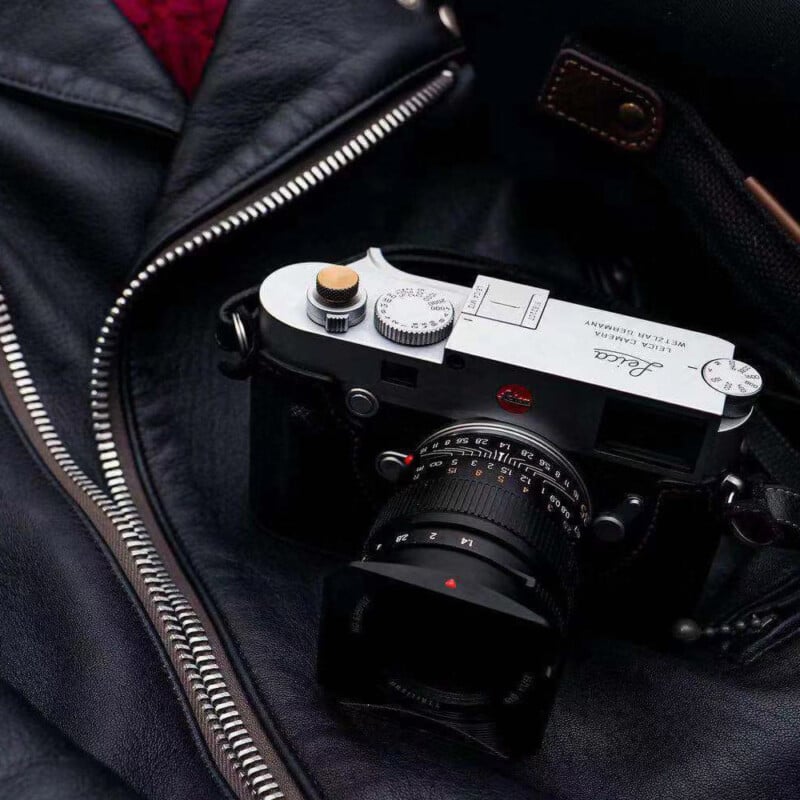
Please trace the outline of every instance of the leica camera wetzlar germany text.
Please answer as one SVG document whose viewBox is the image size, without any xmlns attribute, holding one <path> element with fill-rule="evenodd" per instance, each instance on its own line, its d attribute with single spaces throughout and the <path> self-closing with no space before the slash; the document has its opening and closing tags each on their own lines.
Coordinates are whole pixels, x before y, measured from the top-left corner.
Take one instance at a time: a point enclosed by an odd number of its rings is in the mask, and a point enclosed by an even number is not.
<svg viewBox="0 0 800 800">
<path fill-rule="evenodd" d="M 586 539 L 598 538 L 615 545 L 646 500 L 648 482 L 667 479 L 698 485 L 722 475 L 737 458 L 743 429 L 762 385 L 758 371 L 736 359 L 732 343 L 716 337 L 558 300 L 545 289 L 479 275 L 470 288 L 408 274 L 392 266 L 377 248 L 350 265 L 296 263 L 271 273 L 260 287 L 260 357 L 253 384 L 251 486 L 256 515 L 266 526 L 292 532 L 312 527 L 332 539 L 356 536 L 365 541 L 360 559 L 327 578 L 318 663 L 321 681 L 346 700 L 374 705 L 442 725 L 501 753 L 532 750 L 540 739 L 553 697 Z M 639 492 L 623 494 L 616 512 L 593 513 L 593 500 L 607 502 L 604 474 L 628 475 Z M 372 512 L 368 478 L 357 474 L 364 462 L 385 479 L 383 505 Z"/>
</svg>

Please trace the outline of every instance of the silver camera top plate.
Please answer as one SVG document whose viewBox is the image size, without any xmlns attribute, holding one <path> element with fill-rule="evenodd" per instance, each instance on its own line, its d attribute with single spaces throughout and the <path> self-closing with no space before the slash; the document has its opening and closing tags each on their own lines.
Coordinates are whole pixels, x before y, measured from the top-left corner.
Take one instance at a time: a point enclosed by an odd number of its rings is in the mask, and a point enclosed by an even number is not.
<svg viewBox="0 0 800 800">
<path fill-rule="evenodd" d="M 703 366 L 712 359 L 732 359 L 734 344 L 717 337 L 550 298 L 547 290 L 479 275 L 447 344 L 448 351 L 500 362 L 512 362 L 523 368 L 715 415 L 722 415 L 725 396 L 707 383 L 701 373 Z"/>
<path fill-rule="evenodd" d="M 734 419 L 726 419 L 730 395 L 753 398 L 761 382 L 754 370 L 733 360 L 734 344 L 714 336 L 557 300 L 545 289 L 479 275 L 471 289 L 404 273 L 391 265 L 376 247 L 348 267 L 358 273 L 360 290 L 366 293 L 366 318 L 342 332 L 331 332 L 309 316 L 307 295 L 324 263 L 304 262 L 278 269 L 265 279 L 260 289 L 262 346 L 276 359 L 300 368 L 334 377 L 346 390 L 356 387 L 369 391 L 377 400 L 455 419 L 490 418 L 531 429 L 568 450 L 597 453 L 618 461 L 638 463 L 636 452 L 605 444 L 600 439 L 618 435 L 609 428 L 609 398 L 617 398 L 614 420 L 631 408 L 671 408 L 682 417 L 701 422 L 676 429 L 676 435 L 697 439 L 697 450 L 685 465 L 642 463 L 643 469 L 699 477 L 720 462 L 719 440 L 727 441 L 726 454 L 738 444 L 738 436 L 729 436 L 748 417 L 748 406 Z M 703 371 L 711 361 L 728 367 L 722 379 L 720 369 Z M 659 427 L 656 417 L 641 424 Z"/>
</svg>

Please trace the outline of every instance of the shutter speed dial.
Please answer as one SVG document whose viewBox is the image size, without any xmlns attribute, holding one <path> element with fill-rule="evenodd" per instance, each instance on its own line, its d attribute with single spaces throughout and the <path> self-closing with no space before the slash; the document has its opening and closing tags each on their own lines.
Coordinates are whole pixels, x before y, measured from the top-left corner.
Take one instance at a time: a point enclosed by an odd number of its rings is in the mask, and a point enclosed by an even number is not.
<svg viewBox="0 0 800 800">
<path fill-rule="evenodd" d="M 386 292 L 378 298 L 375 308 L 375 327 L 382 336 L 396 343 L 412 346 L 420 346 L 438 343 L 447 337 L 452 329 L 455 315 L 452 303 L 439 290 L 415 286 L 406 286 Z"/>
</svg>

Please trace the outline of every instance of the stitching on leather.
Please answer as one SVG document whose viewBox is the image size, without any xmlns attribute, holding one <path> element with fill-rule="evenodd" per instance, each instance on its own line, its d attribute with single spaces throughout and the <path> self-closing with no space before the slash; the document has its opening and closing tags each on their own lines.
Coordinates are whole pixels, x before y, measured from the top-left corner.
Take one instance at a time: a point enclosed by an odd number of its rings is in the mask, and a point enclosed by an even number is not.
<svg viewBox="0 0 800 800">
<path fill-rule="evenodd" d="M 771 487 L 766 490 L 766 492 L 780 495 L 788 496 L 796 500 L 800 500 L 800 494 L 787 488 L 779 487 Z M 776 516 L 775 519 L 778 523 L 785 525 L 795 530 L 800 531 L 800 524 L 787 518 L 781 518 Z"/>
<path fill-rule="evenodd" d="M 654 140 L 657 134 L 658 118 L 657 110 L 651 99 L 646 95 L 628 86 L 584 65 L 572 58 L 568 58 L 560 66 L 551 84 L 546 91 L 545 102 L 546 107 L 558 116 L 615 144 L 627 149 L 643 149 L 648 147 Z M 623 139 L 595 126 L 589 124 L 559 109 L 555 102 L 563 87 L 562 81 L 569 67 L 575 67 L 580 71 L 622 90 L 642 102 L 646 107 L 650 116 L 650 128 L 645 138 L 633 140 Z"/>
<path fill-rule="evenodd" d="M 177 133 L 177 119 L 171 120 L 169 124 L 163 119 L 126 104 L 94 99 L 84 95 L 67 90 L 54 89 L 47 86 L 0 74 L 0 83 L 10 88 L 32 93 L 40 97 L 44 97 L 56 101 L 60 100 L 86 108 L 95 110 L 127 115 L 132 119 L 147 123 L 171 133 Z"/>
</svg>

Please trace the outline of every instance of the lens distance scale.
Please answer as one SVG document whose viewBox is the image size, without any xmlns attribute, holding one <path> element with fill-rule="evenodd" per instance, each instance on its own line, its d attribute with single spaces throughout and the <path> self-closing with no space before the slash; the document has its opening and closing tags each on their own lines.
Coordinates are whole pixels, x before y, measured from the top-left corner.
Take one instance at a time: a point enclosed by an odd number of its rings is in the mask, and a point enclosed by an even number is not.
<svg viewBox="0 0 800 800">
<path fill-rule="evenodd" d="M 591 506 L 588 491 L 577 471 L 564 456 L 539 437 L 503 425 L 477 422 L 454 425 L 439 432 L 422 443 L 413 462 L 412 483 L 433 479 L 442 475 L 467 478 L 502 487 L 518 495 L 528 495 L 556 519 L 565 534 L 576 540 L 580 538 L 591 516 Z"/>
</svg>

